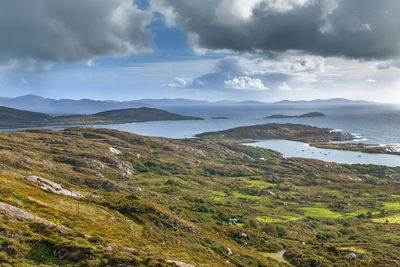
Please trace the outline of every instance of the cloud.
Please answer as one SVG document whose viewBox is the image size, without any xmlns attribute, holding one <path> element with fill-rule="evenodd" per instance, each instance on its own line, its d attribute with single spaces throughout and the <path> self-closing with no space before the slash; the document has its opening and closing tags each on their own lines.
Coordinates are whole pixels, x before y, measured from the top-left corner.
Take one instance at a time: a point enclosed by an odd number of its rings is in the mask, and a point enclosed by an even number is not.
<svg viewBox="0 0 400 267">
<path fill-rule="evenodd" d="M 187 81 L 183 78 L 175 78 L 174 80 L 170 82 L 163 85 L 164 87 L 175 88 L 183 88 L 187 85 Z"/>
<path fill-rule="evenodd" d="M 21 78 L 21 83 L 25 85 L 28 85 L 29 83 L 25 78 Z"/>
<path fill-rule="evenodd" d="M 282 82 L 278 87 L 279 90 L 284 91 L 291 91 L 292 89 L 286 82 Z"/>
<path fill-rule="evenodd" d="M 374 79 L 367 79 L 366 82 L 371 83 L 375 83 L 378 81 Z"/>
<path fill-rule="evenodd" d="M 398 30 L 400 26 L 400 0 L 322 0 L 318 1 L 312 0 L 208 0 L 198 1 L 176 0 L 151 0 L 152 10 L 163 13 L 169 25 L 177 25 L 195 40 L 196 49 L 203 48 L 214 50 L 227 49 L 234 51 L 267 54 L 295 51 L 327 57 L 335 56 L 359 59 L 386 59 L 400 55 L 400 34 Z"/>
<path fill-rule="evenodd" d="M 241 77 L 236 77 L 231 80 L 228 80 L 224 81 L 224 84 L 225 88 L 240 90 L 269 90 L 269 88 L 265 86 L 261 80 L 256 78 L 252 78 L 247 76 L 239 76 Z"/>
<path fill-rule="evenodd" d="M 37 0 L 33 1 L 27 0 L 2 0 L 0 4 L 0 56 L 0 62 L 7 62 L 11 60 L 31 60 L 49 62 L 85 62 L 97 57 L 112 56 L 121 57 L 130 55 L 147 53 L 152 50 L 152 33 L 144 27 L 150 23 L 152 16 L 151 12 L 139 10 L 130 0 L 50 0 Z"/>
<path fill-rule="evenodd" d="M 283 83 L 288 86 L 292 83 L 305 86 L 309 84 L 318 82 L 319 76 L 324 74 L 325 70 L 325 61 L 322 57 L 306 56 L 292 56 L 280 57 L 275 60 L 269 60 L 259 57 L 229 56 L 217 62 L 214 68 L 211 72 L 195 77 L 192 82 L 187 84 L 185 88 L 192 88 L 218 90 L 226 90 L 230 89 L 241 90 L 259 90 L 278 89 Z"/>
<path fill-rule="evenodd" d="M 305 58 L 300 58 L 295 60 L 292 64 L 290 68 L 291 71 L 296 72 L 313 71 L 324 72 L 325 70 L 325 62 L 324 58 L 320 57 L 310 58 L 312 57 L 303 57 Z"/>
</svg>

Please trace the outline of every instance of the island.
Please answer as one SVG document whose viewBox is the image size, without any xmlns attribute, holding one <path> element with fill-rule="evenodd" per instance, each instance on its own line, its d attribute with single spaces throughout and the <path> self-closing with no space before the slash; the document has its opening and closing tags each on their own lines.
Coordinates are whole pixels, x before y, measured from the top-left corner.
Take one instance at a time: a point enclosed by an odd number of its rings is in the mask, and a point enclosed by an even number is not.
<svg viewBox="0 0 400 267">
<path fill-rule="evenodd" d="M 339 143 L 329 142 L 325 143 L 314 143 L 310 144 L 311 146 L 319 148 L 343 150 L 361 152 L 366 153 L 370 153 L 391 154 L 400 155 L 400 151 L 396 150 L 396 149 L 389 145 L 368 144 L 360 143 Z"/>
<path fill-rule="evenodd" d="M 0 217 L 1 261 L 4 266 L 218 266 L 250 266 L 290 266 L 333 266 L 339 263 L 344 266 L 395 266 L 400 250 L 397 240 L 400 229 L 399 189 L 400 169 L 369 165 L 351 165 L 331 163 L 310 159 L 286 158 L 269 150 L 205 138 L 175 139 L 148 137 L 114 130 L 86 128 L 71 128 L 64 130 L 33 129 L 22 131 L 0 132 Z M 276 126 L 274 130 L 276 138 L 286 138 L 291 130 L 295 139 L 301 136 L 301 129 L 319 134 L 325 139 L 327 131 L 286 125 Z M 284 130 L 285 136 L 279 136 L 279 130 Z M 326 137 L 334 140 L 340 136 Z"/>
<path fill-rule="evenodd" d="M 34 127 L 57 126 L 80 125 L 116 124 L 139 122 L 154 121 L 183 120 L 202 120 L 202 118 L 177 114 L 158 109 L 145 107 L 141 108 L 135 108 L 112 110 L 89 115 L 51 116 L 47 114 L 27 111 L 4 107 L 0 107 L 0 128 L 23 128 Z"/>
<path fill-rule="evenodd" d="M 266 118 L 279 118 L 277 119 L 284 118 L 302 118 L 319 117 L 324 117 L 325 115 L 324 113 L 318 112 L 311 112 L 307 113 L 299 115 L 289 115 L 275 114 L 265 117 Z"/>
<path fill-rule="evenodd" d="M 267 124 L 239 127 L 223 131 L 209 132 L 199 134 L 195 137 L 212 140 L 234 141 L 238 143 L 250 141 L 272 139 L 283 139 L 311 143 L 320 142 L 353 140 L 353 135 L 334 131 L 327 128 L 319 128 L 306 125 L 296 124 L 282 124 L 274 123 L 272 124 Z"/>
</svg>

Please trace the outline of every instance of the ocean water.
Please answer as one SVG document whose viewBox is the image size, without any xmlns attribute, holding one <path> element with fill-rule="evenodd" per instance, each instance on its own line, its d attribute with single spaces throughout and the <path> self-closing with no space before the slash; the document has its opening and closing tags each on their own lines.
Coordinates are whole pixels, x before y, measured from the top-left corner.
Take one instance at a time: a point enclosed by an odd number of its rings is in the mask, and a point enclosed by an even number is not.
<svg viewBox="0 0 400 267">
<path fill-rule="evenodd" d="M 186 121 L 167 121 L 121 124 L 86 126 L 84 127 L 105 128 L 120 130 L 147 136 L 174 138 L 190 138 L 199 133 L 229 129 L 234 127 L 270 123 L 295 123 L 333 129 L 353 134 L 359 138 L 353 142 L 360 142 L 372 144 L 390 145 L 400 150 L 400 105 L 333 105 L 329 106 L 277 105 L 251 105 L 245 106 L 221 105 L 219 106 L 174 106 L 158 107 L 172 112 L 204 118 L 206 120 Z M 355 153 L 347 151 L 330 151 L 322 152 L 318 150 L 308 153 L 297 148 L 305 143 L 285 142 L 274 140 L 259 145 L 278 151 L 289 157 L 307 157 L 341 163 L 349 163 L 372 164 L 392 166 L 400 166 L 400 156 L 392 155 Z M 304 118 L 268 119 L 264 117 L 275 114 L 298 115 L 313 111 L 323 112 L 326 117 Z M 230 119 L 211 119 L 211 117 L 227 117 Z M 52 129 L 63 129 L 66 127 L 46 127 Z"/>
<path fill-rule="evenodd" d="M 219 106 L 161 107 L 164 109 L 173 112 L 205 118 L 203 121 L 172 121 L 154 122 L 136 123 L 116 125 L 99 125 L 94 127 L 98 128 L 102 127 L 121 130 L 143 135 L 174 138 L 189 138 L 201 132 L 222 130 L 240 126 L 270 123 L 295 123 L 340 130 L 348 133 L 352 133 L 359 137 L 359 141 L 370 144 L 387 144 L 396 145 L 400 144 L 400 106 L 388 105 L 370 105 L 316 106 L 290 106 L 284 105 L 256 106 L 236 106 L 223 105 Z M 304 118 L 272 119 L 263 118 L 266 116 L 274 114 L 299 115 L 308 112 L 316 111 L 323 112 L 326 117 Z M 214 120 L 209 118 L 218 116 L 224 116 L 230 118 L 225 120 Z"/>
<path fill-rule="evenodd" d="M 382 165 L 390 167 L 396 167 L 400 166 L 400 156 L 396 155 L 363 153 L 350 151 L 346 151 L 327 149 L 323 149 L 312 147 L 307 144 L 300 142 L 285 140 L 267 140 L 258 142 L 246 144 L 247 145 L 269 149 L 280 152 L 285 158 L 292 157 L 311 158 L 331 162 L 353 164 L 369 164 Z"/>
</svg>

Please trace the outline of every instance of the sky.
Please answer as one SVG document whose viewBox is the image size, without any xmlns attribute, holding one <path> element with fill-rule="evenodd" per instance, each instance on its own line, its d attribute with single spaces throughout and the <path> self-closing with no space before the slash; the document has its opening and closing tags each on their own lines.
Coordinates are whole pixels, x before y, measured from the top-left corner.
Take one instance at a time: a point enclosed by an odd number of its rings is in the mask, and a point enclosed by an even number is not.
<svg viewBox="0 0 400 267">
<path fill-rule="evenodd" d="M 262 101 L 327 99 L 337 97 L 395 103 L 400 101 L 400 0 L 154 0 L 1 0 L 0 5 L 0 96 L 13 97 L 28 94 L 33 94 L 51 98 L 132 100 L 146 98 L 186 98 L 206 100 L 257 100 Z"/>
</svg>

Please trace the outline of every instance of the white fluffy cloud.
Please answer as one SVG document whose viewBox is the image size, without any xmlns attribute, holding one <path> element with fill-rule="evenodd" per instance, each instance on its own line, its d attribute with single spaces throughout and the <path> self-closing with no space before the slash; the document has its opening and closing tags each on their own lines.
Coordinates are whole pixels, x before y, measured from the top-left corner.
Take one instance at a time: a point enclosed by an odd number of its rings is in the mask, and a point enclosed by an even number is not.
<svg viewBox="0 0 400 267">
<path fill-rule="evenodd" d="M 187 85 L 187 81 L 183 78 L 175 78 L 174 80 L 163 85 L 164 87 L 175 88 L 183 88 Z"/>
<path fill-rule="evenodd" d="M 0 4 L 0 56 L 0 62 L 6 62 L 14 60 L 32 60 L 48 62 L 83 62 L 97 57 L 112 56 L 124 56 L 147 53 L 152 51 L 152 33 L 144 27 L 151 22 L 152 12 L 139 10 L 136 6 L 132 4 L 132 0 L 66 0 L 2 0 Z"/>
<path fill-rule="evenodd" d="M 228 80 L 224 81 L 224 84 L 225 88 L 240 90 L 269 90 L 260 79 L 248 77 L 249 76 L 239 76 L 241 77 L 236 77 L 231 80 Z"/>
</svg>

